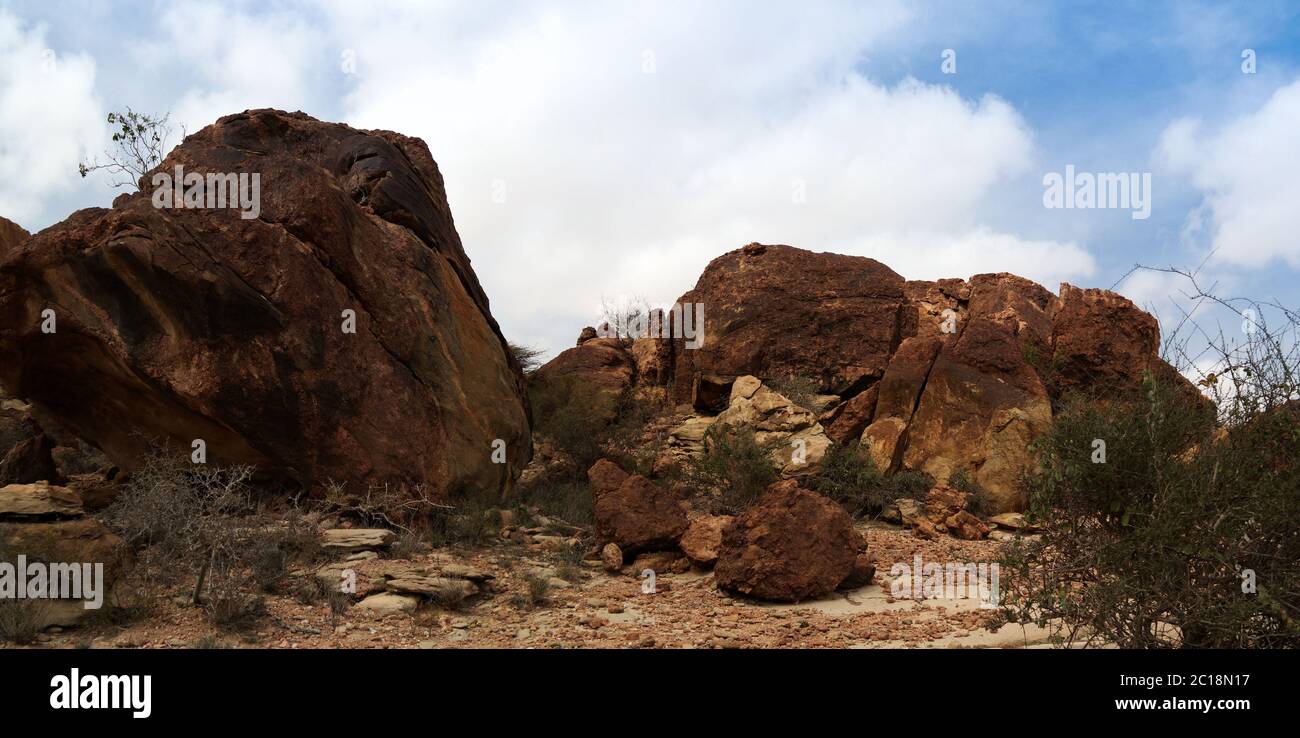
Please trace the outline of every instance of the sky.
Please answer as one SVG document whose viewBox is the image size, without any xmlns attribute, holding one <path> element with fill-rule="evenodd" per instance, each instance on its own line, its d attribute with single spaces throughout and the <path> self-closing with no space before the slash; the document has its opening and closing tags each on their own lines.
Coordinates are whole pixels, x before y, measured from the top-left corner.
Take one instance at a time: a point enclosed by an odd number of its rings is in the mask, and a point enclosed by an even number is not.
<svg viewBox="0 0 1300 738">
<path fill-rule="evenodd" d="M 1170 324 L 1187 304 L 1183 279 L 1162 272 L 1130 272 L 1136 264 L 1193 269 L 1218 292 L 1300 307 L 1300 3 L 1095 2 L 767 2 L 763 0 L 547 2 L 351 2 L 129 2 L 0 0 L 0 214 L 35 232 L 84 207 L 108 206 L 118 190 L 107 175 L 81 178 L 76 167 L 108 146 L 107 112 L 125 108 L 167 114 L 178 129 L 195 132 L 223 115 L 260 107 L 301 110 L 321 119 L 424 138 L 443 174 L 458 231 L 507 338 L 555 354 L 599 318 L 601 304 L 636 298 L 667 306 L 692 287 L 709 260 L 752 241 L 875 257 L 909 279 L 928 279 L 1010 270 L 1057 290 L 1058 283 L 1117 289 Z M 1046 208 L 1045 177 L 1074 172 L 1149 176 L 1149 218 L 1133 218 L 1136 208 Z"/>
</svg>

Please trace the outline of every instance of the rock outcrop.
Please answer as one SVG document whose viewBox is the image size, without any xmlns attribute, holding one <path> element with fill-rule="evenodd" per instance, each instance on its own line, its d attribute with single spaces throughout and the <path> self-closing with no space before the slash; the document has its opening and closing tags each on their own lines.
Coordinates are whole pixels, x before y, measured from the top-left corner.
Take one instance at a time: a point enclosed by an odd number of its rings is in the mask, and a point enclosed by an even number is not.
<svg viewBox="0 0 1300 738">
<path fill-rule="evenodd" d="M 762 600 L 794 602 L 820 597 L 833 591 L 848 580 L 855 584 L 868 577 L 869 559 L 860 559 L 866 552 L 866 542 L 854 528 L 851 516 L 838 504 L 816 493 L 800 488 L 795 480 L 783 480 L 770 487 L 756 505 L 733 519 L 724 531 L 714 571 L 718 586 L 725 590 Z"/>
<path fill-rule="evenodd" d="M 228 207 L 155 207 L 151 181 L 139 192 L 117 198 L 112 209 L 85 209 L 31 238 L 0 240 L 0 384 L 102 450 L 120 467 L 131 469 L 152 438 L 188 451 L 195 438 L 205 440 L 209 464 L 248 463 L 267 474 L 311 486 L 329 479 L 368 484 L 421 485 L 435 496 L 449 497 L 466 488 L 502 488 L 518 475 L 532 452 L 522 373 L 509 352 L 452 222 L 440 173 L 423 141 L 387 131 L 363 131 L 275 110 L 255 110 L 225 117 L 185 139 L 156 171 L 198 177 L 240 173 L 260 177 L 259 213 Z M 504 440 L 508 463 L 493 463 L 494 439 Z M 53 310 L 57 330 L 42 331 L 46 309 Z"/>
<path fill-rule="evenodd" d="M 738 378 L 750 375 L 760 382 L 798 376 L 834 395 L 815 419 L 830 442 L 861 441 L 881 470 L 913 469 L 928 472 L 941 484 L 961 470 L 988 492 L 994 513 L 1024 509 L 1019 478 L 1030 461 L 1030 441 L 1050 427 L 1053 402 L 1071 389 L 1132 390 L 1148 371 L 1193 393 L 1195 389 L 1158 357 L 1159 332 L 1154 319 L 1114 292 L 1061 285 L 1059 297 L 1033 282 L 1011 274 L 979 274 L 968 280 L 907 281 L 871 258 L 809 252 L 790 246 L 751 244 L 715 259 L 680 303 L 704 303 L 703 346 L 694 349 L 675 339 L 668 383 L 675 402 L 692 404 L 701 417 L 674 430 L 665 459 L 691 452 L 710 419 L 755 414 L 747 410 L 735 411 L 718 401 L 724 388 L 735 403 Z"/>
</svg>

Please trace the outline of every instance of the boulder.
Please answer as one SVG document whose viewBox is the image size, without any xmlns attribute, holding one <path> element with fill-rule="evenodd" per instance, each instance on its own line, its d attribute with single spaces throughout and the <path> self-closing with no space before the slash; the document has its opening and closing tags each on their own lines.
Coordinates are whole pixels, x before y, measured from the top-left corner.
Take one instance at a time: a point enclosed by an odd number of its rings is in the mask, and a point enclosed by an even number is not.
<svg viewBox="0 0 1300 738">
<path fill-rule="evenodd" d="M 822 496 L 799 487 L 795 480 L 783 480 L 770 487 L 755 506 L 737 516 L 725 529 L 714 573 L 718 586 L 724 590 L 763 600 L 793 602 L 819 597 L 835 590 L 859 568 L 858 556 L 866 552 L 866 542 L 854 528 L 851 516 L 838 504 Z"/>
<path fill-rule="evenodd" d="M 1118 391 L 1138 389 L 1145 372 L 1158 362 L 1160 334 L 1156 319 L 1119 294 L 1103 289 L 1081 289 L 1062 282 L 1060 286 L 1059 302 L 1053 314 L 1051 365 L 1053 369 L 1052 391 L 1057 395 L 1069 390 L 1104 386 L 1108 395 Z"/>
<path fill-rule="evenodd" d="M 112 600 L 112 588 L 125 572 L 131 561 L 131 552 L 125 542 L 92 517 L 46 522 L 22 522 L 0 521 L 0 561 L 15 562 L 18 555 L 25 555 L 28 560 L 69 564 L 103 564 L 103 606 L 107 607 Z M 47 625 L 73 625 L 93 610 L 88 610 L 80 600 L 48 600 L 48 606 L 38 609 Z"/>
<path fill-rule="evenodd" d="M 1023 509 L 1024 501 L 1019 479 L 1032 462 L 1031 441 L 1051 426 L 1051 406 L 1045 387 L 1031 366 L 1023 359 L 1021 336 L 1010 331 L 1011 320 L 974 315 L 955 342 L 944 347 L 929 374 L 917 411 L 906 431 L 906 445 L 902 459 L 905 466 L 927 472 L 942 483 L 960 469 L 975 470 L 971 477 L 989 493 L 995 512 Z"/>
<path fill-rule="evenodd" d="M 848 577 L 839 585 L 839 589 L 854 589 L 869 585 L 873 582 L 876 571 L 874 556 L 865 552 L 859 554 L 855 559 L 853 568 Z"/>
<path fill-rule="evenodd" d="M 410 574 L 386 581 L 385 586 L 389 591 L 401 594 L 417 595 L 429 598 L 444 606 L 455 606 L 478 593 L 478 588 L 473 582 L 459 578 Z"/>
<path fill-rule="evenodd" d="M 624 559 L 622 551 L 616 543 L 607 543 L 600 549 L 600 557 L 603 569 L 608 573 L 618 573 L 622 568 L 624 563 Z"/>
<path fill-rule="evenodd" d="M 687 522 L 685 505 L 671 491 L 663 489 L 641 475 L 631 475 L 617 489 L 601 495 L 595 500 L 595 533 L 597 545 L 602 547 L 608 543 L 616 543 L 626 557 L 640 552 L 675 548 L 686 528 Z"/>
<path fill-rule="evenodd" d="M 61 483 L 63 479 L 59 472 L 52 453 L 56 446 L 50 438 L 37 430 L 36 434 L 21 441 L 0 456 L 0 485 L 13 484 L 26 484 L 42 480 Z"/>
<path fill-rule="evenodd" d="M 840 444 L 859 439 L 863 432 L 873 419 L 879 390 L 878 385 L 874 385 L 844 402 L 829 425 L 825 427 L 825 434 L 832 441 Z"/>
<path fill-rule="evenodd" d="M 717 416 L 716 422 L 724 425 L 753 428 L 758 443 L 771 445 L 774 462 L 783 473 L 790 474 L 804 470 L 819 463 L 831 443 L 814 413 L 797 405 L 753 376 L 744 376 L 735 380 L 727 409 Z M 803 459 L 797 458 L 801 450 Z"/>
<path fill-rule="evenodd" d="M 587 472 L 589 483 L 594 499 L 598 499 L 605 494 L 617 490 L 625 482 L 630 475 L 611 460 L 602 458 L 595 463 Z"/>
<path fill-rule="evenodd" d="M 776 377 L 795 376 L 814 378 L 827 393 L 842 394 L 880 377 L 897 342 L 898 314 L 903 301 L 904 279 L 883 264 L 869 258 L 808 251 L 788 246 L 753 243 L 711 260 L 693 289 L 678 301 L 680 305 L 704 304 L 703 344 L 693 349 L 685 340 L 674 339 L 673 394 L 675 402 L 690 402 L 694 379 L 701 375 Z"/>
<path fill-rule="evenodd" d="M 419 598 L 412 595 L 388 592 L 384 592 L 368 596 L 356 605 L 358 609 L 371 611 L 381 614 L 414 612 L 419 606 Z"/>
<path fill-rule="evenodd" d="M 732 516 L 705 515 L 697 518 L 691 522 L 680 540 L 680 548 L 693 564 L 703 567 L 712 567 L 717 559 L 724 529 L 734 520 Z"/>
<path fill-rule="evenodd" d="M 453 497 L 462 489 L 502 489 L 516 477 L 532 453 L 523 377 L 507 346 L 455 230 L 438 168 L 423 141 L 387 131 L 365 131 L 276 110 L 254 110 L 226 117 L 186 137 L 157 170 L 201 175 L 242 174 L 260 177 L 256 210 L 228 207 L 154 207 L 154 187 L 117 198 L 112 209 L 85 209 L 0 254 L 0 384 L 100 449 L 122 469 L 132 470 L 152 438 L 188 451 L 194 439 L 205 440 L 209 463 L 255 465 L 261 473 L 313 487 L 329 479 L 367 485 L 419 486 L 436 498 Z M 41 332 L 41 311 L 55 310 L 57 332 Z M 505 440 L 508 463 L 493 463 L 493 440 Z"/>
<path fill-rule="evenodd" d="M 914 518 L 913 523 L 917 528 L 919 535 L 924 538 L 933 538 L 944 532 L 965 540 L 980 540 L 986 538 L 989 532 L 989 526 L 967 510 L 968 498 L 967 494 L 941 483 L 930 490 L 923 503 L 923 516 Z"/>
<path fill-rule="evenodd" d="M 30 484 L 12 484 L 0 488 L 0 517 L 80 517 L 84 512 L 81 498 L 76 492 L 64 487 L 51 485 L 43 481 Z"/>
<path fill-rule="evenodd" d="M 539 391 L 550 391 L 566 397 L 573 393 L 580 393 L 592 401 L 592 423 L 610 422 L 616 415 L 619 401 L 631 387 L 636 376 L 636 362 L 621 339 L 610 337 L 590 339 L 575 347 L 565 350 L 541 367 L 532 377 L 532 384 Z"/>
</svg>

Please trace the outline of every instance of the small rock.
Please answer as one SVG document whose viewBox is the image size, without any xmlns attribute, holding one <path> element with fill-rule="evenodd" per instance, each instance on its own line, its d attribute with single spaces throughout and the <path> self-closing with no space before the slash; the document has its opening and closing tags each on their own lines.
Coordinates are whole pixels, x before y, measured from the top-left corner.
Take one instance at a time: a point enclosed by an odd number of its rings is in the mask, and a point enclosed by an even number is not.
<svg viewBox="0 0 1300 738">
<path fill-rule="evenodd" d="M 623 554 L 619 546 L 614 543 L 607 543 L 601 550 L 601 559 L 602 565 L 606 572 L 611 573 L 617 573 L 622 569 L 623 563 Z"/>
</svg>

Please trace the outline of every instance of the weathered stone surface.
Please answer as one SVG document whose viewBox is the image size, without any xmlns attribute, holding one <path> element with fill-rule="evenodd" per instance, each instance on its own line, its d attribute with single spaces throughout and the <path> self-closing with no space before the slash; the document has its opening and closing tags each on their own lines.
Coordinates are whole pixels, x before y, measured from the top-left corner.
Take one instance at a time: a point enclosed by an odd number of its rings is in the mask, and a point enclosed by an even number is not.
<svg viewBox="0 0 1300 738">
<path fill-rule="evenodd" d="M 968 495 L 947 485 L 940 484 L 929 490 L 923 504 L 924 516 L 913 520 L 920 536 L 931 539 L 940 533 L 946 532 L 958 538 L 969 540 L 979 540 L 988 536 L 989 528 L 986 524 L 967 510 Z"/>
<path fill-rule="evenodd" d="M 685 505 L 670 491 L 662 488 L 639 474 L 627 478 L 619 488 L 599 496 L 595 501 L 595 533 L 598 545 L 616 543 L 625 556 L 647 551 L 674 548 L 686 529 L 687 522 Z"/>
<path fill-rule="evenodd" d="M 743 426 L 752 428 L 759 443 L 772 445 L 774 462 L 783 473 L 794 473 L 818 464 L 831 444 L 815 414 L 795 404 L 785 397 L 764 385 L 756 377 L 746 376 L 736 379 L 727 409 L 717 416 L 717 423 L 737 427 Z"/>
<path fill-rule="evenodd" d="M 855 559 L 854 566 L 848 577 L 839 585 L 839 589 L 854 589 L 871 584 L 875 576 L 876 570 L 874 558 L 871 554 L 865 552 L 859 554 Z"/>
<path fill-rule="evenodd" d="M 621 338 L 597 337 L 562 352 L 544 365 L 530 379 L 535 392 L 554 394 L 557 401 L 563 401 L 574 395 L 581 395 L 588 401 L 592 433 L 596 432 L 596 426 L 608 423 L 617 416 L 619 402 L 632 386 L 636 375 L 636 361 Z M 545 422 L 545 417 L 538 417 L 539 424 Z"/>
<path fill-rule="evenodd" d="M 0 256 L 12 248 L 16 248 L 21 243 L 30 237 L 30 233 L 15 223 L 1 216 L 0 217 Z"/>
<path fill-rule="evenodd" d="M 440 604 L 450 606 L 455 605 L 477 594 L 479 590 L 474 583 L 465 579 L 440 576 L 424 576 L 410 574 L 397 578 L 388 580 L 385 585 L 389 591 L 404 594 L 420 595 L 432 599 Z"/>
<path fill-rule="evenodd" d="M 878 393 L 878 385 L 874 385 L 846 401 L 833 420 L 825 429 L 826 436 L 836 443 L 845 443 L 859 438 L 864 430 L 872 421 L 875 411 Z"/>
<path fill-rule="evenodd" d="M 1023 360 L 1021 334 L 1010 332 L 1020 326 L 1032 326 L 1038 315 L 1031 315 L 1029 321 L 1018 320 L 1009 307 L 997 320 L 975 313 L 955 342 L 944 347 L 931 370 L 915 416 L 908 426 L 903 464 L 909 468 L 924 470 L 941 483 L 963 468 L 988 492 L 996 512 L 1023 509 L 1024 501 L 1020 485 L 1021 476 L 1031 461 L 1031 441 L 1051 425 L 1051 407 L 1047 392 L 1035 371 Z"/>
<path fill-rule="evenodd" d="M 681 549 L 694 564 L 704 567 L 712 566 L 717 560 L 724 530 L 733 520 L 733 516 L 722 516 L 706 515 L 692 520 L 680 541 Z"/>
<path fill-rule="evenodd" d="M 852 519 L 840 505 L 815 493 L 799 488 L 795 480 L 785 480 L 772 486 L 755 506 L 736 517 L 725 529 L 714 573 L 718 586 L 725 590 L 760 599 L 776 601 L 801 601 L 831 593 L 855 572 L 859 555 L 866 552 L 866 543 L 854 528 Z"/>
<path fill-rule="evenodd" d="M 21 554 L 34 561 L 103 565 L 104 602 L 108 604 L 111 589 L 131 563 L 131 550 L 122 540 L 92 517 L 48 522 L 16 522 L 0 521 L 0 561 L 15 562 L 17 556 Z M 49 624 L 71 625 L 87 612 L 80 602 L 64 602 L 62 607 L 51 608 Z"/>
<path fill-rule="evenodd" d="M 594 499 L 598 499 L 604 494 L 617 490 L 627 479 L 630 475 L 611 460 L 601 458 L 588 470 L 587 475 Z"/>
<path fill-rule="evenodd" d="M 358 609 L 371 611 L 381 614 L 412 612 L 418 608 L 420 599 L 412 595 L 388 592 L 382 592 L 365 598 L 354 607 Z"/>
<path fill-rule="evenodd" d="M 607 543 L 601 549 L 600 554 L 602 566 L 607 573 L 618 573 L 623 567 L 624 559 L 622 551 L 616 543 Z"/>
<path fill-rule="evenodd" d="M 321 545 L 326 548 L 336 548 L 351 551 L 385 548 L 392 544 L 397 538 L 396 532 L 386 529 L 329 529 L 321 532 Z"/>
<path fill-rule="evenodd" d="M 40 517 L 45 516 L 76 517 L 84 514 L 81 498 L 76 492 L 64 487 L 51 485 L 47 482 L 37 482 L 30 484 L 12 484 L 0 488 L 0 516 Z"/>
<path fill-rule="evenodd" d="M 50 438 L 38 430 L 36 434 L 19 442 L 0 456 L 0 485 L 11 484 L 26 484 L 42 480 L 56 482 L 63 481 L 53 458 L 54 443 Z"/>
<path fill-rule="evenodd" d="M 1062 282 L 1058 303 L 1052 321 L 1052 390 L 1057 393 L 1091 387 L 1103 388 L 1109 396 L 1118 391 L 1137 389 L 1144 373 L 1160 360 L 1158 356 L 1160 338 L 1158 321 L 1126 298 L 1108 290 L 1078 288 Z"/>
<path fill-rule="evenodd" d="M 678 301 L 682 304 L 704 304 L 704 343 L 694 350 L 675 339 L 673 381 L 676 402 L 689 402 L 694 379 L 701 374 L 728 376 L 752 375 L 763 378 L 793 376 L 815 378 L 825 391 L 840 393 L 881 375 L 898 339 L 898 313 L 903 300 L 903 278 L 879 262 L 868 258 L 807 251 L 782 245 L 752 244 L 718 257 L 707 266 L 694 288 Z"/>
<path fill-rule="evenodd" d="M 151 188 L 116 199 L 113 209 L 85 209 L 30 239 L 0 248 L 0 383 L 99 448 L 125 470 L 133 467 L 150 439 L 165 439 L 186 450 L 194 438 L 206 440 L 209 463 L 249 463 L 270 474 L 313 485 L 327 480 L 421 485 L 437 496 L 450 496 L 465 488 L 504 488 L 527 463 L 531 447 L 522 373 L 510 355 L 454 228 L 440 174 L 423 141 L 387 131 L 361 131 L 296 113 L 256 110 L 226 117 L 186 138 L 159 167 L 164 172 L 183 165 L 185 173 L 256 173 L 260 178 L 260 213 L 246 220 L 236 208 L 154 208 Z M 55 335 L 40 332 L 40 311 L 54 308 L 59 322 Z M 495 438 L 506 440 L 508 464 L 493 463 L 489 449 Z M 356 332 L 342 331 L 344 310 L 355 311 Z"/>
</svg>

